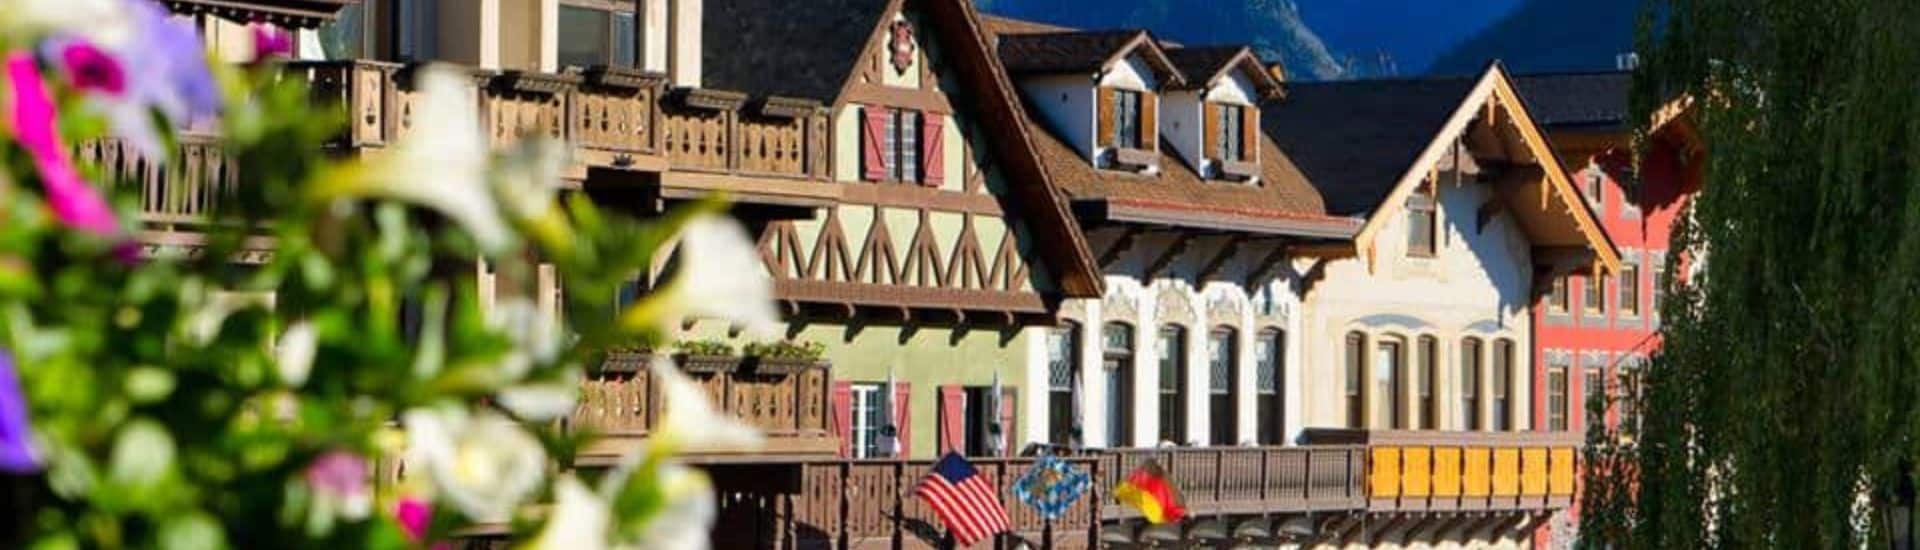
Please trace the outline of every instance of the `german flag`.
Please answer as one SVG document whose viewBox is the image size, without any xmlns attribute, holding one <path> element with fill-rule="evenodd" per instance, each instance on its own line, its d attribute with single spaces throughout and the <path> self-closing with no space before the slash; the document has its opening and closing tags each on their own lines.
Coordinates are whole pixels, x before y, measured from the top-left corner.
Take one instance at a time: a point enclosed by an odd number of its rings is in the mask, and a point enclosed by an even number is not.
<svg viewBox="0 0 1920 550">
<path fill-rule="evenodd" d="M 1187 513 L 1181 505 L 1178 493 L 1157 462 L 1150 460 L 1129 474 L 1114 490 L 1115 499 L 1140 511 L 1151 524 L 1162 524 L 1180 521 Z"/>
</svg>

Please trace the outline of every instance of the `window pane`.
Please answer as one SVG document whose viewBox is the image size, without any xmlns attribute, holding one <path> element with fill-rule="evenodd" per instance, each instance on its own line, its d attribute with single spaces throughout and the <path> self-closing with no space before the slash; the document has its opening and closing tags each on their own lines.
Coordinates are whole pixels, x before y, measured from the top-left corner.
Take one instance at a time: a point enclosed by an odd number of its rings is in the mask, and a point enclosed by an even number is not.
<svg viewBox="0 0 1920 550">
<path fill-rule="evenodd" d="M 1476 430 L 1482 429 L 1480 403 L 1480 383 L 1483 366 L 1483 352 L 1481 340 L 1471 338 L 1463 341 L 1460 368 L 1460 388 L 1463 429 Z"/>
<path fill-rule="evenodd" d="M 905 182 L 920 182 L 920 126 L 919 113 L 908 111 L 896 111 L 898 132 L 897 143 L 898 150 L 896 154 L 900 161 L 894 165 L 895 169 L 894 179 Z"/>
<path fill-rule="evenodd" d="M 1604 395 L 1604 381 L 1603 368 L 1587 368 L 1582 385 L 1583 395 L 1588 404 L 1583 407 L 1584 424 L 1590 429 L 1602 422 L 1599 412 L 1605 408 Z"/>
<path fill-rule="evenodd" d="M 1401 375 L 1401 346 L 1399 342 L 1382 342 L 1377 345 L 1375 359 L 1373 365 L 1373 385 L 1370 389 L 1374 392 L 1373 424 L 1377 427 L 1398 429 L 1404 427 L 1401 419 L 1402 401 L 1403 397 Z"/>
<path fill-rule="evenodd" d="M 1569 400 L 1567 381 L 1567 368 L 1563 365 L 1549 370 L 1547 383 L 1548 399 L 1548 429 L 1555 431 L 1564 431 L 1568 429 L 1567 425 Z"/>
<path fill-rule="evenodd" d="M 1624 264 L 1621 270 L 1618 281 L 1619 297 L 1617 306 L 1623 315 L 1637 316 L 1639 312 L 1639 270 L 1637 265 L 1631 264 Z"/>
<path fill-rule="evenodd" d="M 1347 424 L 1350 428 L 1363 428 L 1363 398 L 1362 391 L 1365 356 L 1364 337 L 1357 333 L 1348 334 L 1346 341 L 1346 368 Z"/>
<path fill-rule="evenodd" d="M 637 66 L 638 41 L 636 16 L 630 12 L 620 12 L 613 14 L 612 23 L 611 65 L 620 67 L 631 68 Z"/>
<path fill-rule="evenodd" d="M 1417 388 L 1419 401 L 1418 406 L 1419 422 L 1418 426 L 1422 429 L 1437 429 L 1437 399 L 1435 393 L 1435 384 L 1437 375 L 1437 340 L 1431 337 L 1421 337 L 1419 348 L 1419 358 L 1417 364 L 1418 373 Z"/>
<path fill-rule="evenodd" d="M 1604 311 L 1604 279 L 1596 275 L 1590 275 L 1584 278 L 1584 309 L 1589 313 L 1600 313 Z"/>
<path fill-rule="evenodd" d="M 1514 347 L 1511 340 L 1502 339 L 1496 342 L 1494 350 L 1493 373 L 1492 377 L 1493 387 L 1493 426 L 1495 430 L 1506 431 L 1512 429 L 1511 416 L 1511 382 Z"/>
<path fill-rule="evenodd" d="M 1186 346 L 1184 330 L 1178 327 L 1165 327 L 1160 332 L 1160 440 L 1178 443 L 1187 442 L 1185 421 L 1186 389 Z"/>
<path fill-rule="evenodd" d="M 1280 355 L 1281 349 L 1280 334 L 1272 331 L 1262 332 L 1256 343 L 1256 390 L 1263 394 L 1277 394 L 1279 389 L 1279 369 L 1281 361 Z"/>
<path fill-rule="evenodd" d="M 1130 326 L 1118 323 L 1110 323 L 1103 328 L 1103 371 L 1105 376 L 1106 404 L 1106 427 L 1109 446 L 1119 447 L 1132 445 L 1131 429 L 1133 418 L 1132 374 L 1133 370 L 1132 331 Z"/>
<path fill-rule="evenodd" d="M 587 66 L 609 64 L 612 60 L 611 14 L 607 11 L 563 5 L 559 7 L 558 28 L 558 60 L 561 66 Z"/>
</svg>

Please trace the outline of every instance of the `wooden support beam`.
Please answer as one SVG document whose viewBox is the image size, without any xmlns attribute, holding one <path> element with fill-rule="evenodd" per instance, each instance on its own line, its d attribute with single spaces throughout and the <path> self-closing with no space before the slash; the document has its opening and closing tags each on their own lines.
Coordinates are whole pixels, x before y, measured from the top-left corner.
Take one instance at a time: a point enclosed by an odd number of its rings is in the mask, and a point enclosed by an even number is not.
<svg viewBox="0 0 1920 550">
<path fill-rule="evenodd" d="M 1099 258 L 1099 263 L 1102 269 L 1110 269 L 1122 254 L 1132 249 L 1138 236 L 1142 230 L 1134 226 L 1128 226 L 1123 233 Z"/>
<path fill-rule="evenodd" d="M 1198 277 L 1202 282 L 1211 279 L 1223 269 L 1230 260 L 1237 255 L 1245 238 L 1240 235 L 1233 235 L 1214 257 L 1207 262 L 1199 272 Z"/>
<path fill-rule="evenodd" d="M 1255 287 L 1271 275 L 1274 270 L 1283 262 L 1287 260 L 1293 248 L 1290 244 L 1282 244 L 1277 246 L 1255 264 L 1255 268 L 1250 272 L 1244 282 L 1244 286 Z"/>
<path fill-rule="evenodd" d="M 1148 266 L 1143 277 L 1149 281 L 1157 277 L 1177 259 L 1186 252 L 1193 238 L 1190 234 L 1180 234 L 1175 237 L 1175 241 L 1159 254 Z"/>
</svg>

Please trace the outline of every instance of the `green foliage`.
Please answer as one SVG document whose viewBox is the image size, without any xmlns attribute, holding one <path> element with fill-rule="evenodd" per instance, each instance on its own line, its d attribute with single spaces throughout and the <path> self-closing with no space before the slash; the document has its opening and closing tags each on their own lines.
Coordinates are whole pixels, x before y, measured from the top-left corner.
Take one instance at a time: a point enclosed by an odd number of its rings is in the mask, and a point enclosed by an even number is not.
<svg viewBox="0 0 1920 550">
<path fill-rule="evenodd" d="M 1899 464 L 1916 456 L 1920 347 L 1920 294 L 1920 78 L 1920 4 L 1909 0 L 1655 0 L 1644 15 L 1639 40 L 1645 68 L 1636 85 L 1635 111 L 1645 118 L 1673 97 L 1691 96 L 1707 153 L 1704 186 L 1672 245 L 1690 258 L 1665 272 L 1664 349 L 1647 371 L 1638 404 L 1645 416 L 1634 446 L 1621 448 L 1591 473 L 1584 531 L 1592 543 L 1627 548 L 1859 548 L 1884 546 L 1888 530 L 1880 510 L 1904 475 Z"/>
<path fill-rule="evenodd" d="M 806 361 L 818 361 L 824 357 L 826 349 L 825 345 L 818 342 L 806 342 L 775 341 L 750 343 L 744 347 L 745 355 L 765 358 L 786 359 Z"/>
<path fill-rule="evenodd" d="M 450 406 L 483 410 L 507 389 L 579 383 L 582 362 L 612 342 L 658 343 L 660 327 L 602 315 L 574 318 L 567 328 L 576 335 L 551 353 L 539 352 L 541 333 L 502 315 L 513 303 L 486 307 L 472 275 L 474 258 L 487 260 L 500 296 L 532 296 L 535 288 L 534 256 L 557 267 L 571 311 L 605 311 L 595 297 L 611 296 L 627 276 L 652 264 L 652 253 L 691 216 L 715 209 L 705 204 L 647 222 L 599 211 L 581 196 L 572 197 L 557 220 L 508 216 L 520 244 L 485 254 L 459 226 L 429 211 L 397 203 L 317 194 L 329 182 L 365 177 L 372 165 L 318 154 L 343 123 L 342 111 L 314 106 L 308 89 L 265 64 L 228 76 L 222 145 L 244 178 L 206 229 L 209 246 L 197 258 L 161 257 L 130 265 L 114 258 L 114 242 L 56 226 L 34 186 L 31 166 L 14 144 L 0 146 L 0 346 L 15 354 L 47 471 L 26 539 L 44 547 L 289 548 L 412 548 L 388 513 L 330 519 L 320 498 L 302 482 L 307 467 L 327 452 L 393 459 L 403 450 L 396 422 L 406 410 Z M 310 372 L 290 373 L 276 356 L 277 341 L 294 324 L 310 324 L 317 340 Z M 553 432 L 553 421 L 525 421 L 563 461 L 586 440 Z M 271 238 L 273 253 L 258 266 L 232 262 L 244 243 Z M 466 521 L 443 502 L 433 519 L 435 537 Z M 497 159 L 491 178 L 531 177 L 509 157 Z M 120 185 L 122 217 L 132 217 L 138 185 Z M 388 511 L 401 488 L 382 487 L 378 509 Z M 69 128 L 104 128 L 73 110 Z M 613 528 L 632 532 L 641 518 L 621 515 Z M 655 480 L 638 475 L 627 484 L 644 487 Z"/>
<path fill-rule="evenodd" d="M 679 353 L 697 356 L 732 356 L 736 355 L 734 346 L 725 340 L 706 339 L 702 340 L 680 341 L 674 343 L 674 349 Z"/>
</svg>

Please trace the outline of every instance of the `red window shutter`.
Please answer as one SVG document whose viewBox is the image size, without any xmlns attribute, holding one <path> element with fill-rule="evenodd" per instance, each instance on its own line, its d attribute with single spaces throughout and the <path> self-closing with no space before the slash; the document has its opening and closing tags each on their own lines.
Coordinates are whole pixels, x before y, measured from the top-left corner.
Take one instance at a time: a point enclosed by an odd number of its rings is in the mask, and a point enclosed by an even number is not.
<svg viewBox="0 0 1920 550">
<path fill-rule="evenodd" d="M 897 382 L 893 402 L 896 430 L 896 437 L 899 449 L 899 457 L 912 457 L 912 419 L 910 403 L 910 383 L 904 382 Z"/>
<path fill-rule="evenodd" d="M 1004 456 L 1017 456 L 1020 451 L 1018 445 L 1020 438 L 1016 423 L 1016 402 L 1017 392 L 1015 388 L 1002 388 L 1000 403 L 999 420 L 1005 442 L 1002 448 Z"/>
<path fill-rule="evenodd" d="M 921 140 L 922 148 L 921 163 L 923 168 L 922 181 L 926 187 L 940 187 L 944 180 L 944 148 L 943 137 L 944 116 L 938 113 L 925 112 L 921 114 L 923 135 Z"/>
<path fill-rule="evenodd" d="M 852 440 L 851 435 L 852 413 L 851 407 L 852 403 L 851 382 L 837 381 L 833 384 L 832 401 L 835 434 L 839 439 L 839 453 L 842 458 L 851 457 Z"/>
<path fill-rule="evenodd" d="M 862 163 L 864 179 L 871 181 L 884 181 L 889 173 L 884 152 L 887 124 L 890 113 L 888 109 L 876 107 L 864 107 L 863 111 L 864 117 L 862 126 L 863 132 Z"/>
<path fill-rule="evenodd" d="M 959 385 L 946 385 L 940 387 L 940 426 L 938 454 L 943 455 L 949 452 L 965 453 L 965 397 L 964 388 Z"/>
</svg>

